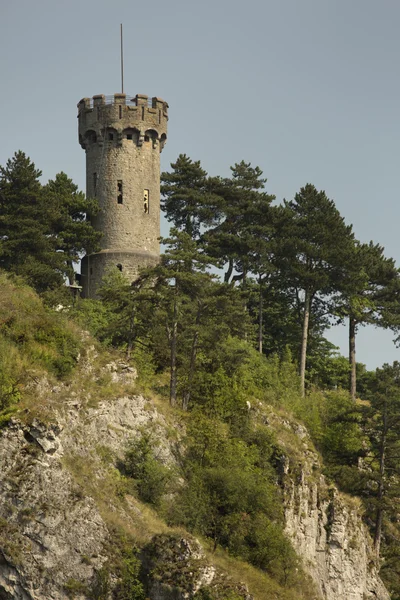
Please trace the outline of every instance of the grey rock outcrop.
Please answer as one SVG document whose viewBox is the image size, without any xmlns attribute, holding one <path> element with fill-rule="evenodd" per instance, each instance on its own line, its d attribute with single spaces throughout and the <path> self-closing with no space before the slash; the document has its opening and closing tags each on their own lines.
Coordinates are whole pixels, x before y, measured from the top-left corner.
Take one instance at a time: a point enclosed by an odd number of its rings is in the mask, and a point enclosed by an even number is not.
<svg viewBox="0 0 400 600">
<path fill-rule="evenodd" d="M 222 597 L 231 596 L 245 600 L 253 600 L 245 584 L 236 583 L 214 566 L 208 563 L 202 547 L 198 541 L 190 536 L 183 538 L 180 535 L 156 535 L 144 551 L 144 560 L 147 571 L 152 573 L 149 593 L 152 600 L 189 600 L 202 588 L 206 588 L 218 598 L 222 589 L 226 592 Z"/>
<path fill-rule="evenodd" d="M 16 421 L 0 433 L 0 598 L 21 600 L 66 599 L 68 590 L 84 580 L 89 583 L 93 575 L 108 559 L 104 550 L 109 534 L 95 501 L 74 480 L 64 463 L 65 456 L 81 457 L 83 461 L 90 458 L 92 466 L 96 464 L 96 448 L 103 447 L 116 455 L 123 455 L 127 442 L 139 433 L 140 427 L 153 425 L 160 428 L 160 439 L 164 439 L 158 422 L 162 420 L 153 409 L 149 409 L 144 398 L 137 396 L 99 404 L 96 408 L 82 408 L 77 400 L 66 405 L 66 411 L 53 423 L 46 425 L 35 418 L 28 427 Z M 169 449 L 165 442 L 160 446 L 165 460 L 169 460 Z M 100 475 L 102 461 L 98 460 L 97 471 L 90 474 L 95 478 Z M 79 588 L 74 590 L 74 598 L 87 597 L 79 594 Z"/>
<path fill-rule="evenodd" d="M 359 500 L 339 493 L 333 485 L 329 486 L 321 472 L 321 465 L 317 453 L 312 449 L 308 435 L 305 429 L 297 424 L 291 424 L 287 421 L 282 423 L 297 436 L 301 451 L 301 461 L 294 465 L 288 457 L 281 457 L 281 482 L 284 488 L 286 532 L 298 554 L 302 557 L 304 567 L 311 576 L 324 600 L 389 600 L 390 596 L 379 577 L 370 536 L 361 518 Z"/>
<path fill-rule="evenodd" d="M 90 471 L 82 474 L 101 488 L 104 466 L 101 453 L 110 453 L 114 462 L 123 456 L 128 442 L 143 429 L 155 431 L 159 442 L 159 457 L 166 465 L 174 460 L 171 444 L 167 437 L 168 424 L 151 403 L 141 396 L 132 396 L 100 403 L 94 407 L 83 406 L 77 396 L 63 404 L 63 411 L 48 424 L 35 417 L 28 426 L 16 421 L 0 432 L 0 600 L 67 600 L 73 589 L 73 598 L 84 600 L 94 576 L 109 560 L 106 549 L 110 539 L 110 534 L 96 497 L 83 488 L 67 460 L 81 461 L 82 468 Z M 280 427 L 286 427 L 298 441 L 299 452 L 296 459 L 289 453 L 281 457 L 281 480 L 285 505 L 286 532 L 318 588 L 322 600 L 388 600 L 389 596 L 378 576 L 368 534 L 360 516 L 357 500 L 343 496 L 333 487 L 329 487 L 320 472 L 319 457 L 312 448 L 306 429 L 280 419 Z M 196 541 L 176 540 L 181 563 L 191 574 L 193 564 L 198 566 L 191 585 L 193 591 L 202 585 L 216 585 L 221 579 L 214 567 L 206 562 Z M 105 494 L 103 500 L 112 514 L 118 514 L 127 525 L 142 516 L 132 497 L 117 508 Z M 171 585 L 160 579 L 152 585 L 152 600 L 167 600 Z M 247 589 L 233 588 L 236 594 L 248 597 Z"/>
</svg>

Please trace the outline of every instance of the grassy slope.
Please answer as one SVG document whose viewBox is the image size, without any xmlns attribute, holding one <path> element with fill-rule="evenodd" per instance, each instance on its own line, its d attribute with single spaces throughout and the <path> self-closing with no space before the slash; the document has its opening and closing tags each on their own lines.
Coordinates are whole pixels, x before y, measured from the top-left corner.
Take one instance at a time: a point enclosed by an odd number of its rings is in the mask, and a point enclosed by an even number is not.
<svg viewBox="0 0 400 600">
<path fill-rule="evenodd" d="M 6 426 L 11 414 L 25 421 L 37 417 L 45 421 L 51 421 L 52 417 L 72 395 L 79 394 L 90 406 L 105 398 L 111 401 L 120 395 L 136 393 L 131 385 L 127 388 L 122 384 L 114 384 L 101 368 L 111 358 L 108 353 L 100 351 L 94 361 L 89 357 L 94 343 L 62 314 L 48 311 L 32 290 L 16 280 L 12 281 L 4 275 L 0 275 L 0 283 L 2 290 L 0 301 L 0 403 L 1 412 L 0 421 Z M 154 510 L 140 502 L 134 495 L 130 482 L 121 475 L 114 465 L 113 458 L 103 448 L 93 460 L 103 464 L 101 478 L 93 478 L 93 470 L 88 460 L 80 461 L 73 457 L 66 458 L 65 465 L 85 492 L 94 498 L 115 542 L 115 553 L 119 553 L 121 539 L 130 538 L 139 548 L 147 543 L 154 534 L 172 532 L 188 535 L 184 531 L 169 528 Z M 246 563 L 230 556 L 220 548 L 213 554 L 209 541 L 202 540 L 210 561 L 230 574 L 235 580 L 245 581 L 255 598 L 290 600 L 313 597 L 309 581 L 304 577 L 293 590 L 283 588 L 269 576 Z M 164 415 L 173 431 L 176 422 L 183 419 L 179 410 L 174 411 L 161 399 L 153 394 L 152 401 Z M 54 388 L 50 399 L 43 403 L 43 396 L 37 393 L 37 387 L 43 381 Z M 128 512 L 130 516 L 129 524 L 124 517 Z"/>
</svg>

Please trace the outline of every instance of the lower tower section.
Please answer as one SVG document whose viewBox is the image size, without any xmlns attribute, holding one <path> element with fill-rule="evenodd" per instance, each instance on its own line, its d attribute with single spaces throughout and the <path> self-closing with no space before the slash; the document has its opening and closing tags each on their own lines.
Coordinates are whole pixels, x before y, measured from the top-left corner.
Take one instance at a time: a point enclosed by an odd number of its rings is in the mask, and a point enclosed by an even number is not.
<svg viewBox="0 0 400 600">
<path fill-rule="evenodd" d="M 82 284 L 84 297 L 96 297 L 98 288 L 105 273 L 111 267 L 117 267 L 132 280 L 136 278 L 141 267 L 157 264 L 159 257 L 160 216 L 160 154 L 166 141 L 168 106 L 163 100 L 142 95 L 132 97 L 117 93 L 113 97 L 95 96 L 91 99 L 85 98 L 78 103 L 79 140 L 86 153 L 86 196 L 98 198 L 100 212 L 91 218 L 92 224 L 102 235 L 100 252 L 85 257 L 82 261 Z"/>
<path fill-rule="evenodd" d="M 100 252 L 85 256 L 81 262 L 81 273 L 82 295 L 86 298 L 96 298 L 98 289 L 104 276 L 108 270 L 115 267 L 125 274 L 129 280 L 134 281 L 138 275 L 141 268 L 155 266 L 159 261 L 159 254 L 142 253 L 134 251 L 102 250 Z"/>
</svg>

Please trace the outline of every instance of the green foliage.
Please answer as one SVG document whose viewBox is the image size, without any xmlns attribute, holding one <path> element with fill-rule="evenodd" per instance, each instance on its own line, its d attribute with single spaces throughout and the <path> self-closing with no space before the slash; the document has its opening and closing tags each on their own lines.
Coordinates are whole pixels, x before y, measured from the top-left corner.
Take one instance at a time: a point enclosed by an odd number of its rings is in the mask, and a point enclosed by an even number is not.
<svg viewBox="0 0 400 600">
<path fill-rule="evenodd" d="M 242 280 L 244 285 L 250 271 L 262 277 L 267 275 L 273 270 L 271 259 L 274 251 L 272 241 L 274 228 L 273 223 L 275 209 L 270 206 L 275 197 L 263 191 L 266 180 L 262 178 L 262 170 L 258 167 L 252 167 L 250 163 L 243 161 L 231 167 L 232 174 L 231 178 L 214 177 L 209 184 L 214 193 L 214 202 L 216 202 L 215 221 L 204 235 L 203 240 L 208 254 L 216 258 L 220 267 L 226 269 L 224 277 L 225 283 Z"/>
<path fill-rule="evenodd" d="M 214 418 L 210 419 L 200 412 L 194 412 L 189 422 L 187 439 L 184 444 L 186 451 L 182 459 L 182 473 L 186 481 L 170 508 L 170 518 L 174 523 L 183 525 L 195 533 L 203 535 L 213 540 L 214 548 L 220 545 L 228 549 L 232 554 L 243 558 L 272 575 L 283 585 L 290 585 L 297 566 L 296 554 L 283 534 L 281 503 L 275 482 L 276 476 L 272 465 L 275 448 L 269 429 L 260 427 L 255 429 L 248 423 L 247 427 L 241 427 L 241 436 L 237 437 L 231 428 Z"/>
<path fill-rule="evenodd" d="M 389 592 L 392 600 L 400 600 L 400 541 L 398 533 L 391 529 L 391 533 L 383 549 L 383 561 L 380 573 L 385 585 Z"/>
<path fill-rule="evenodd" d="M 24 153 L 19 151 L 7 162 L 5 167 L 0 167 L 0 226 L 2 233 L 2 238 L 0 248 L 0 267 L 23 276 L 38 291 L 43 291 L 50 288 L 58 287 L 62 282 L 61 268 L 62 258 L 56 251 L 55 239 L 50 235 L 49 216 L 48 209 L 44 199 L 42 187 L 39 181 L 41 173 Z"/>
<path fill-rule="evenodd" d="M 243 600 L 243 596 L 238 593 L 234 590 L 227 589 L 229 590 L 215 588 L 209 589 L 211 588 L 202 587 L 194 594 L 193 598 L 196 600 Z"/>
<path fill-rule="evenodd" d="M 63 587 L 66 593 L 69 598 L 74 598 L 83 594 L 87 593 L 87 586 L 82 582 L 74 578 L 69 578 Z"/>
<path fill-rule="evenodd" d="M 46 203 L 49 208 L 51 223 L 49 224 L 53 235 L 57 241 L 57 252 L 62 253 L 64 265 L 64 272 L 72 285 L 75 277 L 73 266 L 85 252 L 89 254 L 99 250 L 99 243 L 102 234 L 92 228 L 89 218 L 99 211 L 97 199 L 86 199 L 85 196 L 65 173 L 61 172 L 44 186 L 43 191 Z"/>
<path fill-rule="evenodd" d="M 11 407 L 19 401 L 21 394 L 18 384 L 18 380 L 16 375 L 22 366 L 20 363 L 20 357 L 16 348 L 10 346 L 10 344 L 0 337 L 0 413 Z"/>
<path fill-rule="evenodd" d="M 102 568 L 95 572 L 92 583 L 90 587 L 88 595 L 91 600 L 107 600 L 109 597 L 110 586 L 109 579 L 109 573 L 106 568 Z"/>
<path fill-rule="evenodd" d="M 114 596 L 115 600 L 145 600 L 146 596 L 143 585 L 139 578 L 141 563 L 137 555 L 137 551 L 134 547 L 130 553 L 126 552 L 124 554 L 121 562 L 119 571 L 120 579 L 114 592 Z"/>
<path fill-rule="evenodd" d="M 96 200 L 88 201 L 73 182 L 63 173 L 58 174 L 55 179 L 43 187 L 39 180 L 41 173 L 23 152 L 19 151 L 0 170 L 0 227 L 2 234 L 0 246 L 0 267 L 21 276 L 40 293 L 50 292 L 61 287 L 66 276 L 72 282 L 74 278 L 73 262 L 76 262 L 84 251 L 92 252 L 97 249 L 100 234 L 94 231 L 86 217 L 87 213 L 95 213 L 98 209 Z"/>
<path fill-rule="evenodd" d="M 172 222 L 174 227 L 185 232 L 194 239 L 199 236 L 201 227 L 212 218 L 213 213 L 210 207 L 212 197 L 208 190 L 207 174 L 202 168 L 199 161 L 193 162 L 189 157 L 181 154 L 171 166 L 174 171 L 161 174 L 161 192 L 162 196 L 161 207 L 165 213 L 168 221 Z"/>
<path fill-rule="evenodd" d="M 145 502 L 158 506 L 161 499 L 166 492 L 168 484 L 171 480 L 171 472 L 169 468 L 162 464 L 156 455 L 157 449 L 157 442 L 154 435 L 143 430 L 139 438 L 133 440 L 130 444 L 125 456 L 123 470 L 125 474 L 133 479 L 136 487 L 139 498 Z"/>
<path fill-rule="evenodd" d="M 342 318 L 347 316 L 353 319 L 357 325 L 368 323 L 378 324 L 389 327 L 395 324 L 394 320 L 389 317 L 394 317 L 393 301 L 397 299 L 395 295 L 398 291 L 399 274 L 393 259 L 384 257 L 384 248 L 378 244 L 374 244 L 371 240 L 369 244 L 356 243 L 344 264 L 347 271 L 345 283 L 337 300 L 336 314 Z"/>
<path fill-rule="evenodd" d="M 28 381 L 42 370 L 60 378 L 68 376 L 76 365 L 81 342 L 77 331 L 63 316 L 46 308 L 35 293 L 18 279 L 0 273 L 0 284 L 2 292 L 0 299 L 0 310 L 2 317 L 0 324 L 0 422 L 7 422 L 22 396 L 23 389 Z"/>
<path fill-rule="evenodd" d="M 358 457 L 362 455 L 365 442 L 365 437 L 363 432 L 360 408 L 354 404 L 346 391 L 340 389 L 323 392 L 314 390 L 304 398 L 297 398 L 290 407 L 296 417 L 304 422 L 314 442 L 323 455 L 325 463 L 330 467 L 343 465 L 352 466 L 357 465 Z"/>
<path fill-rule="evenodd" d="M 102 342 L 107 346 L 111 343 L 111 334 L 109 330 L 109 324 L 112 314 L 107 305 L 99 300 L 87 299 L 79 299 L 71 309 L 70 307 L 69 314 L 83 329 L 88 330 L 91 334 Z"/>
</svg>

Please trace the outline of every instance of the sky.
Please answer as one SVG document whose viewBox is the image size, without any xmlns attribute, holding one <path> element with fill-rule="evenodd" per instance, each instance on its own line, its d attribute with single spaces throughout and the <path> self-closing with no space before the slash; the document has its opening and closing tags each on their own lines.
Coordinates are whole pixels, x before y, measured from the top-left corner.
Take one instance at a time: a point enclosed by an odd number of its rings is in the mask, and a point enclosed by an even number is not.
<svg viewBox="0 0 400 600">
<path fill-rule="evenodd" d="M 307 182 L 325 190 L 361 242 L 379 242 L 400 267 L 399 203 L 400 79 L 398 75 L 400 51 L 400 2 L 396 0 L 295 0 L 153 0 L 144 2 L 99 0 L 0 0 L 0 166 L 21 148 L 42 171 L 44 183 L 62 170 L 85 190 L 85 156 L 77 141 L 77 104 L 82 97 L 121 92 L 119 24 L 124 28 L 124 85 L 127 95 L 144 94 L 161 97 L 169 103 L 168 142 L 161 156 L 161 168 L 166 171 L 181 152 L 198 161 L 212 175 L 229 176 L 229 166 L 244 160 L 260 167 L 268 180 L 266 189 L 279 200 L 290 199 Z M 400 352 L 392 343 L 392 333 L 366 327 L 358 335 L 357 360 L 372 368 L 400 359 Z M 345 328 L 335 327 L 326 336 L 347 353 Z M 162 232 L 165 236 L 169 228 L 163 222 Z"/>
</svg>

